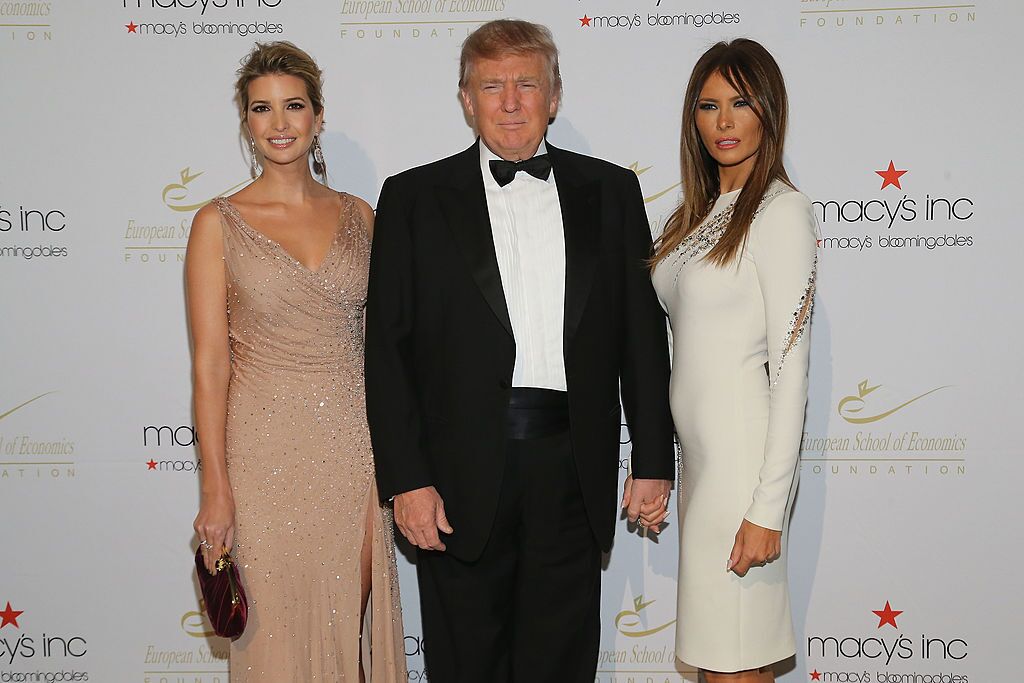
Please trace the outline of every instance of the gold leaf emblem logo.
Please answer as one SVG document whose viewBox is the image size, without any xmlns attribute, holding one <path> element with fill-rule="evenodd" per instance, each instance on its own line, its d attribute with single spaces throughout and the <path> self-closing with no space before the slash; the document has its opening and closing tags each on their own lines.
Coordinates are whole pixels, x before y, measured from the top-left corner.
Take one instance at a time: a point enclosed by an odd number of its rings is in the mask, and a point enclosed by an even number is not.
<svg viewBox="0 0 1024 683">
<path fill-rule="evenodd" d="M 193 173 L 190 167 L 186 167 L 179 172 L 179 180 L 164 186 L 162 193 L 162 202 L 170 209 L 180 212 L 193 212 L 206 205 L 215 197 L 225 195 L 247 184 L 249 180 L 243 181 L 211 197 L 195 202 L 189 196 L 189 184 L 202 175 L 203 171 Z"/>
<path fill-rule="evenodd" d="M 869 381 L 865 379 L 859 383 L 857 393 L 843 398 L 838 403 L 837 412 L 846 422 L 853 424 L 867 424 L 882 420 L 925 397 L 946 388 L 950 388 L 953 385 L 944 385 L 925 392 L 889 409 L 870 408 L 868 396 L 883 385 L 870 386 Z M 866 412 L 870 414 L 861 414 Z"/>
<path fill-rule="evenodd" d="M 623 610 L 616 615 L 615 622 L 616 629 L 625 636 L 637 638 L 648 636 L 660 632 L 675 623 L 675 619 L 658 626 L 647 628 L 644 623 L 641 613 L 644 609 L 653 604 L 657 600 L 645 601 L 643 595 L 634 597 L 633 610 Z"/>
</svg>

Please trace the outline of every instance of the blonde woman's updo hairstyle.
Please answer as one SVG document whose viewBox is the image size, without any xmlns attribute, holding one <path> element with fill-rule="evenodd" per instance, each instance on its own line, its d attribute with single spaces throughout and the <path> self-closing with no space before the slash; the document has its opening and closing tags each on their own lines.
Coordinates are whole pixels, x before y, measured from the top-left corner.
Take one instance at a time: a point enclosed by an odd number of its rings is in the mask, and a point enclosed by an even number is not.
<svg viewBox="0 0 1024 683">
<path fill-rule="evenodd" d="M 303 80 L 315 115 L 320 115 L 323 111 L 323 72 L 310 55 L 289 41 L 275 41 L 267 43 L 257 43 L 249 53 L 241 62 L 241 67 L 236 71 L 235 96 L 242 121 L 246 121 L 249 105 L 248 87 L 253 80 L 259 77 L 269 75 L 288 75 L 297 77 Z M 314 171 L 325 176 L 326 170 L 323 164 L 314 161 Z"/>
<path fill-rule="evenodd" d="M 248 94 L 248 87 L 252 80 L 262 76 L 275 74 L 296 76 L 304 81 L 314 112 L 318 115 L 323 111 L 322 72 L 310 55 L 287 40 L 267 43 L 257 43 L 247 56 L 241 62 L 241 66 L 236 73 L 235 93 L 242 120 L 246 118 L 249 103 Z"/>
</svg>

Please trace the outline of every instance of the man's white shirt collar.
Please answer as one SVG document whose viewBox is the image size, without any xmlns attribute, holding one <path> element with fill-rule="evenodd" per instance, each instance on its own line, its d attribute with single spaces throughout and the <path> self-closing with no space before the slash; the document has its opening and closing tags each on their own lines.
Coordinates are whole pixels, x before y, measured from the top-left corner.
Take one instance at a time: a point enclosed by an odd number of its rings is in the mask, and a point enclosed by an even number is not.
<svg viewBox="0 0 1024 683">
<path fill-rule="evenodd" d="M 482 174 L 486 185 L 500 188 L 494 178 L 490 168 L 489 162 L 492 160 L 502 160 L 502 158 L 493 152 L 486 144 L 481 137 L 478 142 L 480 153 Z M 543 138 L 534 156 L 539 156 L 547 153 L 546 140 Z M 550 184 L 554 183 L 554 171 L 552 171 L 545 182 Z"/>
</svg>

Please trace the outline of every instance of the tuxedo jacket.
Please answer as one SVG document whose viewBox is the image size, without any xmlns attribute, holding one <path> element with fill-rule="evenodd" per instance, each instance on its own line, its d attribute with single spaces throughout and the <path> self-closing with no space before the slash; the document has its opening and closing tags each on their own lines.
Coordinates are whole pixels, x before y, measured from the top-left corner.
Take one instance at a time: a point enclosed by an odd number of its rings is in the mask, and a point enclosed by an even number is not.
<svg viewBox="0 0 1024 683">
<path fill-rule="evenodd" d="M 496 258 L 481 170 L 478 142 L 457 155 L 387 178 L 379 198 L 372 250 L 366 316 L 366 383 L 367 409 L 380 496 L 384 501 L 402 492 L 431 485 L 440 493 L 454 534 L 442 536 L 449 553 L 468 562 L 478 557 L 487 543 L 496 509 L 505 459 L 507 413 L 517 350 Z M 638 178 L 630 171 L 600 160 L 548 146 L 548 152 L 556 180 L 563 223 L 566 260 L 563 343 L 573 456 L 590 525 L 602 550 L 610 549 L 618 512 L 620 394 L 631 436 L 633 476 L 641 478 L 674 479 L 673 429 L 669 407 L 669 366 L 665 316 L 656 298 L 645 262 L 651 252 L 651 238 Z"/>
</svg>

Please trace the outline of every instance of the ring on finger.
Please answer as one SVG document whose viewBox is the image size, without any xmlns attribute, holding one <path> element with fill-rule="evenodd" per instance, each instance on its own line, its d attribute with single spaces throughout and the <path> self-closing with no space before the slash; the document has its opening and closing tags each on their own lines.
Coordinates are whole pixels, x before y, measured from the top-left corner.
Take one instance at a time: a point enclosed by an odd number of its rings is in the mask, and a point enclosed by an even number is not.
<svg viewBox="0 0 1024 683">
<path fill-rule="evenodd" d="M 209 543 L 206 539 L 202 539 L 200 543 L 202 547 L 203 547 L 208 550 L 212 550 L 213 549 L 213 545 Z"/>
</svg>

